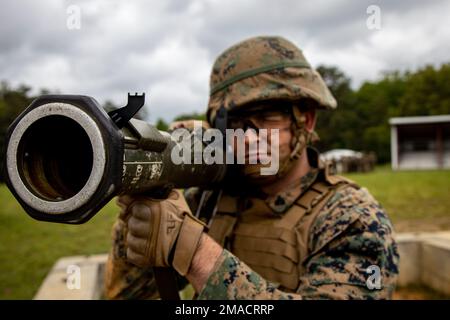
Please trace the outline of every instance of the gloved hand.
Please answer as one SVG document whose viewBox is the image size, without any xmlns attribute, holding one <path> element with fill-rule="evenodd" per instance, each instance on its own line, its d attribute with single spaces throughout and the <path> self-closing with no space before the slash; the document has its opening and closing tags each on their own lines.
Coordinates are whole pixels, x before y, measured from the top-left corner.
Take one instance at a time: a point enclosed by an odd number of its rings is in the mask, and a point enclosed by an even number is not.
<svg viewBox="0 0 450 320">
<path fill-rule="evenodd" d="M 200 241 L 205 225 L 193 216 L 185 200 L 180 191 L 174 189 L 166 200 L 157 200 L 142 196 L 135 197 L 125 196 L 118 201 L 127 207 L 121 218 L 127 222 L 126 238 L 127 256 L 128 261 L 140 267 L 167 267 L 171 266 L 182 275 L 187 274 L 196 250 Z"/>
</svg>

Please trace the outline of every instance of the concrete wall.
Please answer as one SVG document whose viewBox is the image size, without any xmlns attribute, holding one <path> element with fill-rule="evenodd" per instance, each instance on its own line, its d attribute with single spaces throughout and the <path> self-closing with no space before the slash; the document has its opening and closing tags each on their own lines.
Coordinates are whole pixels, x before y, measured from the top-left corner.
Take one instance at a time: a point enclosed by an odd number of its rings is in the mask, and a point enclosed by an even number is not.
<svg viewBox="0 0 450 320">
<path fill-rule="evenodd" d="M 450 295 L 450 232 L 438 232 L 434 233 L 407 233 L 398 235 L 397 240 L 399 246 L 400 258 L 400 271 L 398 285 L 403 286 L 411 284 L 422 284 L 440 292 Z"/>
<path fill-rule="evenodd" d="M 61 258 L 55 264 L 43 282 L 34 299 L 39 300 L 47 300 L 51 299 L 60 300 L 90 300 L 102 298 L 104 268 L 108 254 L 100 254 L 102 255 L 82 256 L 74 256 Z M 77 283 L 72 281 L 76 276 L 76 269 L 71 266 L 79 267 L 79 288 L 76 287 Z"/>
</svg>

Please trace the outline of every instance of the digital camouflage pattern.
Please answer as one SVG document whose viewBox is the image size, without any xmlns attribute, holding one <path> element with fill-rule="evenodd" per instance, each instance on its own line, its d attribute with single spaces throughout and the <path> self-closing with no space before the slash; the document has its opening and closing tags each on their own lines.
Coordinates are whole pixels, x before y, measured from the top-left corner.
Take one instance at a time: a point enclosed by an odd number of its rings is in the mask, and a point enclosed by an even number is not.
<svg viewBox="0 0 450 320">
<path fill-rule="evenodd" d="M 294 293 L 278 290 L 276 285 L 265 279 L 255 272 L 245 263 L 228 251 L 224 250 L 220 259 L 199 295 L 198 299 L 390 299 L 395 288 L 395 284 L 398 274 L 399 255 L 395 241 L 393 228 L 385 212 L 367 191 L 363 188 L 358 190 L 350 186 L 332 196 L 323 208 L 313 225 L 308 244 L 311 255 L 306 259 L 305 274 L 300 277 L 298 289 Z M 369 289 L 367 282 L 371 274 L 366 269 L 373 264 L 379 267 L 381 272 L 381 289 Z"/>
<path fill-rule="evenodd" d="M 295 292 L 280 291 L 276 284 L 266 280 L 228 250 L 224 250 L 206 284 L 199 294 L 197 299 L 387 299 L 391 298 L 398 272 L 399 257 L 395 241 L 393 228 L 384 210 L 364 188 L 357 189 L 350 185 L 335 193 L 320 211 L 312 226 L 308 244 L 310 255 L 305 261 L 305 273 L 299 278 L 299 286 Z M 113 248 L 107 264 L 106 285 L 106 297 L 117 299 L 133 299 L 156 298 L 158 295 L 151 270 L 138 268 L 126 262 L 124 237 L 125 225 L 119 220 L 114 227 L 113 236 Z M 303 194 L 317 178 L 317 168 L 313 170 L 288 189 L 265 199 L 275 214 L 283 214 L 283 208 L 279 205 L 283 203 L 286 211 L 298 193 Z M 369 289 L 366 283 L 370 275 L 366 269 L 372 265 L 377 265 L 381 271 L 381 290 Z M 180 278 L 180 285 L 188 284 L 184 278 Z M 196 193 L 186 192 L 192 196 Z"/>
<path fill-rule="evenodd" d="M 238 108 L 245 104 L 257 101 L 276 99 L 282 99 L 294 101 L 306 98 L 312 99 L 318 108 L 333 109 L 337 107 L 337 103 L 327 87 L 319 73 L 310 66 L 300 49 L 287 40 L 281 37 L 267 37 L 255 37 L 241 42 L 228 49 L 217 58 L 213 66 L 210 79 L 210 97 L 208 105 L 207 118 L 210 124 L 214 123 L 216 111 L 222 106 L 229 110 Z"/>
</svg>

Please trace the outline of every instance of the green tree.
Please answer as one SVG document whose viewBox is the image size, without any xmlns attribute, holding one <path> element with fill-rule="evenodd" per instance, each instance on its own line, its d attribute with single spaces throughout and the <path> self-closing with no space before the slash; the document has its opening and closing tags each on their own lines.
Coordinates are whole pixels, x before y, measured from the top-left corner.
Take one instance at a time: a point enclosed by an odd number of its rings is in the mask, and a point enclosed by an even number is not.
<svg viewBox="0 0 450 320">
<path fill-rule="evenodd" d="M 194 112 L 192 113 L 188 113 L 179 115 L 175 117 L 173 121 L 194 120 L 199 120 L 206 121 L 206 114 L 204 113 L 200 113 Z"/>
<path fill-rule="evenodd" d="M 355 103 L 363 126 L 361 134 L 360 144 L 358 144 L 358 150 L 369 152 L 374 151 L 377 155 L 379 162 L 386 162 L 390 160 L 390 133 L 389 118 L 398 115 L 398 111 L 400 100 L 405 91 L 406 85 L 405 76 L 397 72 L 389 72 L 384 74 L 381 80 L 374 82 L 365 82 L 356 93 Z"/>
<path fill-rule="evenodd" d="M 357 110 L 355 107 L 355 100 L 354 93 L 351 87 L 351 79 L 335 66 L 320 66 L 316 69 L 321 75 L 338 103 L 338 109 L 330 111 L 318 111 L 317 130 L 321 140 L 317 143 L 317 147 L 322 151 L 338 148 L 354 148 L 358 145 L 357 141 L 360 136 L 361 127 Z"/>
<path fill-rule="evenodd" d="M 158 119 L 155 126 L 156 126 L 157 129 L 163 131 L 167 131 L 169 126 L 163 119 L 159 118 Z"/>
<path fill-rule="evenodd" d="M 399 108 L 398 113 L 401 115 L 415 116 L 422 115 L 429 115 L 450 114 L 450 63 L 442 65 L 437 69 L 429 65 L 421 69 L 414 73 L 407 73 L 405 76 L 407 83 L 404 93 L 399 101 Z"/>
<path fill-rule="evenodd" d="M 5 140 L 8 127 L 16 118 L 33 100 L 29 93 L 31 88 L 24 85 L 21 85 L 14 89 L 13 90 L 5 80 L 0 83 L 0 151 L 0 165 L 2 169 L 4 164 L 4 160 Z M 4 181 L 3 170 L 1 170 L 0 171 L 0 181 Z"/>
</svg>

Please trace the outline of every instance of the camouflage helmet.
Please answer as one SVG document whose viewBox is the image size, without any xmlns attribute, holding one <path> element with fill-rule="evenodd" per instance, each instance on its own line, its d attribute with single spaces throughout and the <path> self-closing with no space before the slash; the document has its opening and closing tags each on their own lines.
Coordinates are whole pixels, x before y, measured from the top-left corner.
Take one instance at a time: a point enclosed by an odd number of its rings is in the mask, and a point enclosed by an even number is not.
<svg viewBox="0 0 450 320">
<path fill-rule="evenodd" d="M 319 73 L 311 67 L 305 58 L 301 50 L 289 41 L 281 37 L 267 36 L 261 36 L 245 40 L 229 48 L 220 55 L 214 63 L 210 78 L 210 95 L 207 113 L 207 118 L 210 124 L 214 125 L 217 111 L 223 106 L 227 110 L 232 110 L 253 102 L 276 99 L 297 101 L 306 98 L 312 99 L 318 108 L 327 109 L 335 109 L 338 105 Z"/>
</svg>

